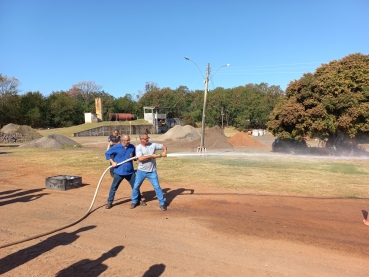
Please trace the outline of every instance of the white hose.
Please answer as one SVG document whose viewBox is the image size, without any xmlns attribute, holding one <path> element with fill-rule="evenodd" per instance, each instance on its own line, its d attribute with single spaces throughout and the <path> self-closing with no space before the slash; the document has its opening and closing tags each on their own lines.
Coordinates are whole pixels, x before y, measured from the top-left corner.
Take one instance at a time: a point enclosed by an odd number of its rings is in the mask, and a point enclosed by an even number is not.
<svg viewBox="0 0 369 277">
<path fill-rule="evenodd" d="M 69 224 L 51 231 L 50 231 L 40 234 L 24 239 L 14 242 L 6 244 L 0 246 L 0 249 L 3 248 L 18 244 L 24 242 L 38 238 L 51 234 L 64 229 L 72 226 L 83 220 L 83 219 L 87 217 L 91 210 L 95 201 L 99 187 L 103 178 L 106 173 L 112 166 L 109 166 L 104 172 L 101 177 L 95 191 L 95 193 L 90 206 L 87 212 L 80 218 L 72 223 Z M 133 157 L 128 159 L 117 164 L 117 166 L 123 164 L 132 160 L 137 159 L 137 157 Z"/>
</svg>

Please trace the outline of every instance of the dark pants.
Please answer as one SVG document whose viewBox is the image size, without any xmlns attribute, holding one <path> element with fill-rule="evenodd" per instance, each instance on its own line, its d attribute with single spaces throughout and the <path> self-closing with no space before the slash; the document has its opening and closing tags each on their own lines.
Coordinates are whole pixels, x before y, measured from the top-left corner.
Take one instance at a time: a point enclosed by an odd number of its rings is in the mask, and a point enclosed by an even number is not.
<svg viewBox="0 0 369 277">
<path fill-rule="evenodd" d="M 134 173 L 130 175 L 121 175 L 114 173 L 113 176 L 114 178 L 110 189 L 109 196 L 107 201 L 109 202 L 113 202 L 114 200 L 115 194 L 121 182 L 125 179 L 128 181 L 131 187 L 132 188 L 133 188 L 135 180 L 135 175 Z M 141 200 L 141 193 L 139 193 L 139 203 Z"/>
</svg>

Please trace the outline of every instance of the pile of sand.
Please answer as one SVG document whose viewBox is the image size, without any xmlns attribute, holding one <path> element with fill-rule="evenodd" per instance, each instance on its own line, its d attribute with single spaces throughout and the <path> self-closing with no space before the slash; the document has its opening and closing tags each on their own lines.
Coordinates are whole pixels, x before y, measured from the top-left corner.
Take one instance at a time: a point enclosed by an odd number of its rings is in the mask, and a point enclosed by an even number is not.
<svg viewBox="0 0 369 277">
<path fill-rule="evenodd" d="M 252 138 L 252 137 L 244 132 L 240 132 L 228 139 L 228 143 L 229 141 L 233 146 L 237 146 L 256 147 L 266 147 L 266 146 Z"/>
<path fill-rule="evenodd" d="M 158 142 L 167 145 L 171 149 L 188 149 L 188 151 L 192 151 L 200 146 L 201 140 L 201 132 L 197 129 L 189 125 L 183 126 L 176 125 L 164 134 L 154 140 Z M 228 142 L 226 137 L 222 129 L 218 125 L 213 127 L 205 130 L 204 146 L 208 151 L 215 150 L 233 150 L 232 144 Z"/>
<path fill-rule="evenodd" d="M 179 141 L 192 141 L 201 138 L 201 135 L 199 131 L 195 128 L 189 125 L 187 125 L 183 126 L 177 125 L 170 129 L 164 134 L 155 139 L 158 141 L 164 141 L 168 140 Z"/>
<path fill-rule="evenodd" d="M 11 123 L 6 125 L 1 129 L 0 134 L 0 142 L 3 143 L 21 143 L 31 141 L 42 137 L 43 136 L 29 126 L 25 125 L 18 125 Z"/>
<path fill-rule="evenodd" d="M 55 148 L 74 147 L 81 147 L 81 145 L 73 140 L 69 138 L 62 135 L 52 134 L 30 142 L 26 144 L 24 144 L 18 147 L 27 148 Z"/>
<path fill-rule="evenodd" d="M 226 150 L 233 149 L 233 145 L 227 141 L 227 136 L 225 135 L 223 130 L 218 126 L 215 126 L 205 130 L 204 147 L 208 150 L 217 149 L 222 150 Z M 201 135 L 200 138 L 192 142 L 191 143 L 191 147 L 194 148 L 200 146 L 201 139 Z"/>
</svg>

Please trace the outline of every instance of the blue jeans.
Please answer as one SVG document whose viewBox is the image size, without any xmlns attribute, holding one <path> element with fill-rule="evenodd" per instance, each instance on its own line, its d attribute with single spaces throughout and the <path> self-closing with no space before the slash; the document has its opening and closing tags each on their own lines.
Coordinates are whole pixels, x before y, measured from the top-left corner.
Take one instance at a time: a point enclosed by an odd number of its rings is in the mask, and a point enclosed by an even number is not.
<svg viewBox="0 0 369 277">
<path fill-rule="evenodd" d="M 114 173 L 114 178 L 110 189 L 109 196 L 107 201 L 109 202 L 113 202 L 115 195 L 116 192 L 121 182 L 125 179 L 128 181 L 132 189 L 135 182 L 135 175 L 134 173 L 130 175 L 121 175 Z M 141 195 L 139 191 L 138 200 L 139 201 L 141 201 Z"/>
<path fill-rule="evenodd" d="M 142 184 L 145 178 L 148 178 L 155 191 L 157 197 L 160 205 L 164 205 L 165 201 L 162 190 L 159 183 L 158 176 L 156 171 L 151 172 L 147 172 L 139 170 L 138 169 L 136 173 L 135 182 L 132 191 L 132 203 L 135 204 L 139 203 L 140 199 L 140 187 Z"/>
</svg>

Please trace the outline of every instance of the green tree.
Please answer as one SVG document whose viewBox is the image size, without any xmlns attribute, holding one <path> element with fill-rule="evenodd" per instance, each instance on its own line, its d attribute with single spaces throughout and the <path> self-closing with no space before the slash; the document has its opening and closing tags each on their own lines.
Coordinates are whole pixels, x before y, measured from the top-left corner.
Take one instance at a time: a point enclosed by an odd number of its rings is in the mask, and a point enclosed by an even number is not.
<svg viewBox="0 0 369 277">
<path fill-rule="evenodd" d="M 268 126 L 271 132 L 275 135 L 281 138 L 299 138 L 306 135 L 324 138 L 334 139 L 341 134 L 345 134 L 354 137 L 360 134 L 367 134 L 369 131 L 369 55 L 365 55 L 358 53 L 349 55 L 340 60 L 334 60 L 328 64 L 324 64 L 316 70 L 314 74 L 308 73 L 303 75 L 301 79 L 291 82 L 286 90 L 286 96 L 275 108 L 271 114 Z"/>
<path fill-rule="evenodd" d="M 118 113 L 130 113 L 135 114 L 136 112 L 136 103 L 133 101 L 132 96 L 131 94 L 127 94 L 123 97 L 120 97 L 116 99 L 113 100 L 113 111 L 111 112 Z"/>
<path fill-rule="evenodd" d="M 176 89 L 178 90 L 173 90 L 169 88 L 164 88 L 160 89 L 159 87 L 153 85 L 149 86 L 147 84 L 145 94 L 142 95 L 139 100 L 137 106 L 139 110 L 139 115 L 142 116 L 144 106 L 157 106 L 170 108 L 170 117 L 179 117 L 182 115 L 186 101 L 181 102 L 188 92 L 187 88 L 182 86 Z"/>
<path fill-rule="evenodd" d="M 84 114 L 77 100 L 70 96 L 69 92 L 59 91 L 61 92 L 53 92 L 48 98 L 48 104 L 50 108 L 49 115 L 50 113 L 50 122 L 53 127 L 67 127 L 84 123 Z"/>
<path fill-rule="evenodd" d="M 48 126 L 47 117 L 47 112 L 46 99 L 41 93 L 37 91 L 38 92 L 29 92 L 25 94 L 20 96 L 20 106 L 19 111 L 21 115 L 20 124 L 28 125 L 34 128 L 43 127 Z"/>
<path fill-rule="evenodd" d="M 231 89 L 217 88 L 209 93 L 209 98 L 207 112 L 207 117 L 206 121 L 210 126 L 217 125 L 221 126 L 223 120 L 223 124 L 231 125 L 240 130 L 246 130 L 250 128 L 265 128 L 270 114 L 278 100 L 284 93 L 279 86 L 270 86 L 264 82 L 260 84 L 249 84 Z"/>
</svg>

